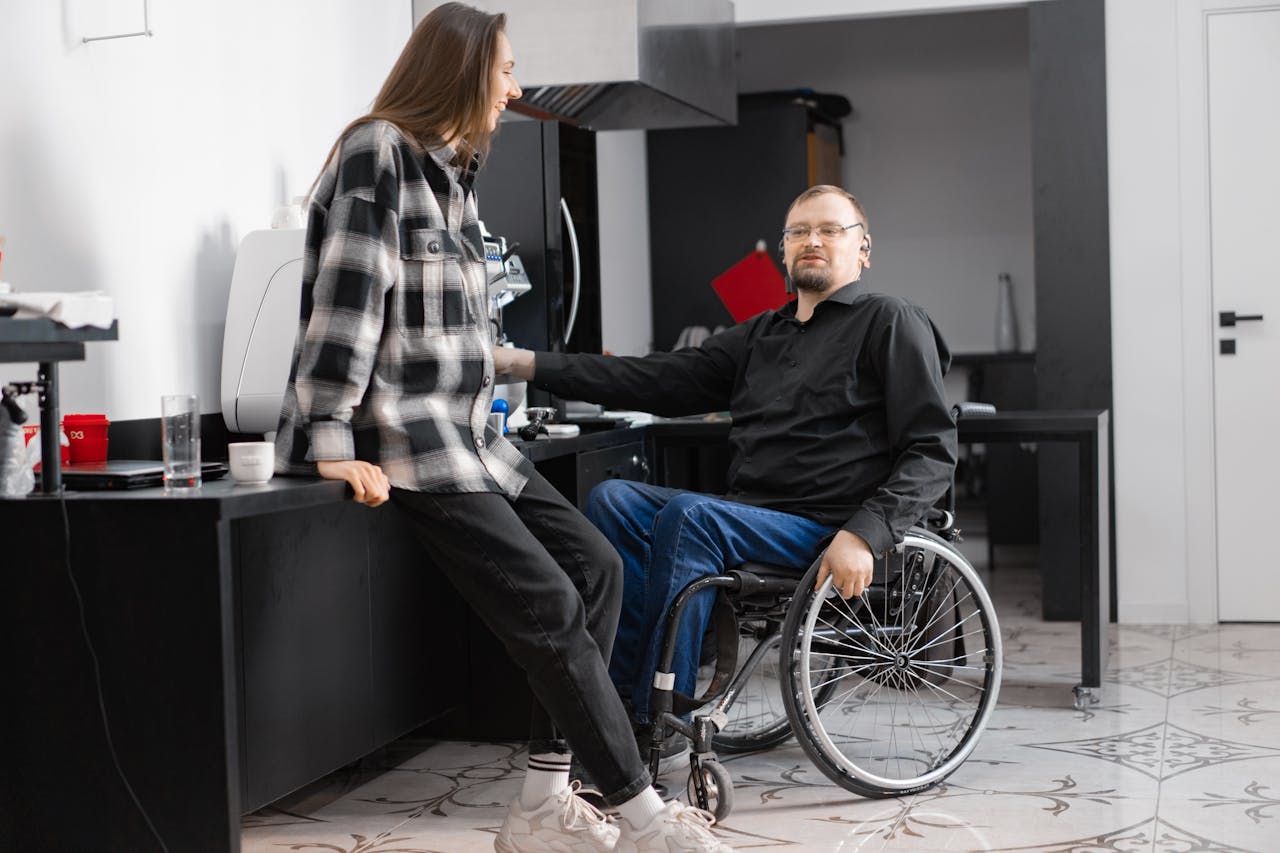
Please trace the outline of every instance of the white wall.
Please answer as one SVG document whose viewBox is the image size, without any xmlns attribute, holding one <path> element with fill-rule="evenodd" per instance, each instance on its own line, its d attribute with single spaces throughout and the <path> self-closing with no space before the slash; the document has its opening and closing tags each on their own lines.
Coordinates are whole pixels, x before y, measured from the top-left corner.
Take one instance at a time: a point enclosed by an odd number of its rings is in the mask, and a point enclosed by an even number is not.
<svg viewBox="0 0 1280 853">
<path fill-rule="evenodd" d="M 1202 373 L 1211 356 L 1201 352 L 1185 332 L 1184 301 L 1194 305 L 1198 294 L 1207 296 L 1207 276 L 1184 276 L 1183 254 L 1188 243 L 1203 242 L 1205 234 L 1182 233 L 1189 188 L 1181 185 L 1179 136 L 1183 117 L 1179 75 L 1189 49 L 1193 62 L 1200 48 L 1195 42 L 1180 49 L 1178 5 L 1167 0 L 1108 0 L 1106 7 L 1108 128 L 1111 249 L 1115 488 L 1119 618 L 1126 622 L 1217 621 L 1212 551 L 1205 551 L 1206 529 L 1212 530 L 1211 480 L 1203 475 L 1210 437 L 1183 420 L 1184 409 L 1210 402 L 1186 400 L 1188 377 Z M 1208 305 L 1191 322 L 1205 325 Z"/>
<path fill-rule="evenodd" d="M 651 350 L 652 335 L 646 145 L 644 131 L 613 131 L 597 133 L 597 148 L 601 281 L 602 349 L 618 355 L 645 355 Z"/>
<path fill-rule="evenodd" d="M 956 352 L 992 351 L 998 273 L 1009 272 L 1014 280 L 1023 348 L 1034 348 L 1034 279 L 1027 16 L 1022 8 L 988 12 L 738 28 L 739 90 L 745 92 L 804 87 L 847 96 L 856 111 L 843 122 L 845 143 L 843 182 L 866 206 L 875 245 L 868 282 L 873 289 L 903 296 L 927 309 Z"/>
<path fill-rule="evenodd" d="M 8 237 L 3 276 L 22 291 L 102 289 L 116 300 L 121 340 L 88 346 L 87 362 L 63 366 L 63 411 L 105 411 L 112 420 L 158 417 L 158 396 L 186 389 L 200 394 L 204 412 L 216 411 L 223 318 L 236 248 L 245 232 L 268 226 L 273 207 L 306 191 L 343 124 L 367 108 L 410 31 L 410 7 L 404 0 L 295 0 L 150 3 L 153 36 L 83 44 L 81 37 L 141 29 L 141 0 L 4 1 L 0 45 L 0 233 Z M 14 365 L 4 365 L 0 379 L 21 378 Z"/>
</svg>

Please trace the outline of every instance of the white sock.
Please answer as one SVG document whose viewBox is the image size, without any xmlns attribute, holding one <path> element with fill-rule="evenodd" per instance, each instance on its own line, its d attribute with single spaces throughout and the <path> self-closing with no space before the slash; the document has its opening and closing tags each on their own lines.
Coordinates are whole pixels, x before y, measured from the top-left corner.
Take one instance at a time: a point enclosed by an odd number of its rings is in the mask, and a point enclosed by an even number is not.
<svg viewBox="0 0 1280 853">
<path fill-rule="evenodd" d="M 563 791 L 569 784 L 571 753 L 543 753 L 529 755 L 526 776 L 520 796 L 521 807 L 527 811 L 539 807 L 547 800 Z"/>
<path fill-rule="evenodd" d="M 664 803 L 653 787 L 649 786 L 633 797 L 617 806 L 619 816 L 626 819 L 634 829 L 640 829 L 646 826 L 656 817 L 665 811 Z"/>
</svg>

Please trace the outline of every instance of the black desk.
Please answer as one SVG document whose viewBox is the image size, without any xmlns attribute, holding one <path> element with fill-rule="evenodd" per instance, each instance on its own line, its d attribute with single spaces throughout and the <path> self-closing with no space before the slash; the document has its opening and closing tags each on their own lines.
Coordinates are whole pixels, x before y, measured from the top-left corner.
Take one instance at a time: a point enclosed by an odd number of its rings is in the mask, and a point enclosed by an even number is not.
<svg viewBox="0 0 1280 853">
<path fill-rule="evenodd" d="M 1075 706 L 1079 708 L 1099 701 L 1103 674 L 1109 653 L 1108 628 L 1110 609 L 1110 579 L 1109 412 L 1105 410 L 1040 411 L 1003 412 L 996 416 L 964 418 L 957 425 L 960 442 L 1060 442 L 1075 445 L 1077 455 L 1079 510 L 1079 571 L 1082 645 L 1081 682 L 1074 688 Z"/>
</svg>

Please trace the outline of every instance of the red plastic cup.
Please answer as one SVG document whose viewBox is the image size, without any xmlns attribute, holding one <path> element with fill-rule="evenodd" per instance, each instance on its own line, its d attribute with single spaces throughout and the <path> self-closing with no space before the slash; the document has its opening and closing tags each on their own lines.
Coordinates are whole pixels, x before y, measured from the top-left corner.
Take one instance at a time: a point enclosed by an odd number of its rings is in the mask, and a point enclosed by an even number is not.
<svg viewBox="0 0 1280 853">
<path fill-rule="evenodd" d="M 102 414 L 68 414 L 63 417 L 62 427 L 70 442 L 70 461 L 74 463 L 85 462 L 104 462 L 107 458 L 109 420 Z"/>
</svg>

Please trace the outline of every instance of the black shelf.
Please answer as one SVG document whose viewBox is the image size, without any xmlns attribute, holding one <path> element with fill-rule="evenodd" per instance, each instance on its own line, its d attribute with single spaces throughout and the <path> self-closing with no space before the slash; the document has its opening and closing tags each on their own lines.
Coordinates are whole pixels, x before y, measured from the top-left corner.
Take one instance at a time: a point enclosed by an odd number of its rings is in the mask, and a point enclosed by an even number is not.
<svg viewBox="0 0 1280 853">
<path fill-rule="evenodd" d="M 118 339 L 118 322 L 114 320 L 110 328 L 85 327 L 73 329 L 46 318 L 22 319 L 0 318 L 0 363 L 81 360 L 85 357 L 83 343 L 94 341 L 110 341 Z"/>
<path fill-rule="evenodd" d="M 73 329 L 46 318 L 24 319 L 0 318 L 0 363 L 38 362 L 37 382 L 39 386 L 42 461 L 41 491 L 47 494 L 59 493 L 61 489 L 61 474 L 57 363 L 63 361 L 79 361 L 85 358 L 85 342 L 118 340 L 118 321 L 113 321 L 110 327 L 105 329 L 89 326 Z"/>
</svg>

